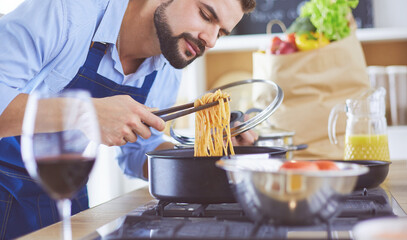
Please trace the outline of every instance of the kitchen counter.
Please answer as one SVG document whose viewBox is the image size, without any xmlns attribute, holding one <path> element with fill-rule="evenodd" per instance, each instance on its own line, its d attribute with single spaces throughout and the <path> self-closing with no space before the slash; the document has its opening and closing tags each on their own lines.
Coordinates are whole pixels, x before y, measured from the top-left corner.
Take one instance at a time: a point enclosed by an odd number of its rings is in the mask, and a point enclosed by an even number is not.
<svg viewBox="0 0 407 240">
<path fill-rule="evenodd" d="M 74 239 L 80 239 L 93 233 L 100 227 L 124 215 L 141 205 L 142 205 L 153 199 L 148 192 L 148 187 L 144 187 L 140 189 L 130 192 L 110 201 L 77 214 L 71 217 L 73 234 Z M 388 189 L 405 212 L 407 212 L 407 160 L 398 160 L 391 163 L 390 170 L 388 177 L 382 185 L 383 189 Z M 58 239 L 61 227 L 61 223 L 57 223 L 20 238 L 20 240 L 32 240 L 39 239 L 43 240 L 52 239 Z"/>
<path fill-rule="evenodd" d="M 73 239 L 79 239 L 90 234 L 94 233 L 96 229 L 124 215 L 141 205 L 145 204 L 153 199 L 149 193 L 148 186 L 140 189 L 130 192 L 112 200 L 89 209 L 79 213 L 71 217 L 73 235 Z M 27 235 L 18 239 L 22 240 L 51 240 L 60 239 L 61 223 L 59 222 Z"/>
</svg>

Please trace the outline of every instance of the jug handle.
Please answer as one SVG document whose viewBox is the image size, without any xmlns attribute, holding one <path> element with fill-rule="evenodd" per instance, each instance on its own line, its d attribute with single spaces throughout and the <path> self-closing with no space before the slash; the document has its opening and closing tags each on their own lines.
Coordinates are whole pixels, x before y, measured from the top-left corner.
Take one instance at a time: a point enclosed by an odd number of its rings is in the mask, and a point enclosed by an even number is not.
<svg viewBox="0 0 407 240">
<path fill-rule="evenodd" d="M 345 112 L 345 104 L 336 104 L 331 110 L 328 121 L 328 133 L 329 139 L 332 144 L 338 144 L 337 138 L 336 135 L 336 123 L 340 112 Z"/>
</svg>

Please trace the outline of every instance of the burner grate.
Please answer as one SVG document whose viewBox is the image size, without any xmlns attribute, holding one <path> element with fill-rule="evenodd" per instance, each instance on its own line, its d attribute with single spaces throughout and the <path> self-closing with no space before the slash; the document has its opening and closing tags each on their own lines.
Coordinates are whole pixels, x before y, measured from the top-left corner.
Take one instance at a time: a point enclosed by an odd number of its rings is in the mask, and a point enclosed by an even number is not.
<svg viewBox="0 0 407 240">
<path fill-rule="evenodd" d="M 319 233 L 320 238 L 315 234 L 310 238 L 317 239 L 333 239 L 338 232 L 342 232 L 348 234 L 345 236 L 341 236 L 340 239 L 351 238 L 350 232 L 355 224 L 360 220 L 382 216 L 395 216 L 390 203 L 391 196 L 387 195 L 383 189 L 379 188 L 367 191 L 356 192 L 349 196 L 341 203 L 339 214 L 327 222 L 312 226 L 280 226 L 251 222 L 244 213 L 241 207 L 238 203 L 218 204 L 191 204 L 160 202 L 155 201 L 134 211 L 128 215 L 120 228 L 114 232 L 102 238 L 110 240 L 119 239 L 224 239 L 287 239 L 287 236 L 295 236 L 294 239 L 306 238 L 304 234 L 310 232 Z"/>
<path fill-rule="evenodd" d="M 365 189 L 361 192 L 356 192 L 349 196 L 343 201 L 341 205 L 341 209 L 340 213 L 338 217 L 343 217 L 350 218 L 348 217 L 356 218 L 360 220 L 366 219 L 374 217 L 386 216 L 390 216 L 394 215 L 391 205 L 389 203 L 389 198 L 383 190 L 381 188 L 377 189 L 369 190 L 369 192 Z"/>
<path fill-rule="evenodd" d="M 246 219 L 243 211 L 239 204 L 235 203 L 219 204 L 194 204 L 176 203 L 172 203 L 161 201 L 159 201 L 156 206 L 141 213 L 141 215 L 148 216 L 174 217 L 192 217 L 217 218 L 221 219 L 230 218 L 238 218 L 242 217 Z"/>
</svg>

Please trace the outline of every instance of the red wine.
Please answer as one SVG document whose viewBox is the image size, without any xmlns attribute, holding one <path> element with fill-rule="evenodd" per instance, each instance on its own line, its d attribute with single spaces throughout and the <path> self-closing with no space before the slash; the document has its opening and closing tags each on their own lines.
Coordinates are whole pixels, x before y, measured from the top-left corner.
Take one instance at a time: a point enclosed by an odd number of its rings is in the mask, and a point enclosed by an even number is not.
<svg viewBox="0 0 407 240">
<path fill-rule="evenodd" d="M 67 154 L 58 156 L 41 158 L 37 159 L 37 170 L 39 179 L 46 192 L 50 194 L 52 198 L 57 199 L 71 198 L 78 190 L 86 184 L 90 172 L 95 162 L 95 158 L 88 158 L 78 155 Z"/>
</svg>

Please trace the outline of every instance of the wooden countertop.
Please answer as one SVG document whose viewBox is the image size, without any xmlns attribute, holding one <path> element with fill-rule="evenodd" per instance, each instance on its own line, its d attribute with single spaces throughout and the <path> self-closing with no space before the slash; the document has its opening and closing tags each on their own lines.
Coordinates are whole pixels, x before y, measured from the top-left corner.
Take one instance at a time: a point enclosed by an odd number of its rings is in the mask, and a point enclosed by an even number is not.
<svg viewBox="0 0 407 240">
<path fill-rule="evenodd" d="M 93 233 L 100 227 L 120 217 L 125 215 L 139 206 L 144 204 L 153 199 L 149 193 L 148 187 L 146 187 L 130 192 L 110 201 L 97 206 L 79 213 L 71 217 L 72 224 L 73 238 L 76 239 L 80 239 Z M 390 171 L 388 176 L 384 183 L 382 184 L 383 188 L 389 190 L 403 210 L 407 213 L 407 160 L 396 160 L 390 166 Z M 39 230 L 18 239 L 21 240 L 52 240 L 60 238 L 61 223 L 59 222 Z"/>
<path fill-rule="evenodd" d="M 73 239 L 80 239 L 95 232 L 96 229 L 124 215 L 141 205 L 145 204 L 153 199 L 148 190 L 148 186 L 140 189 L 130 192 L 112 200 L 79 213 L 71 217 Z M 60 239 L 61 223 L 59 222 L 19 238 L 21 240 L 51 240 Z"/>
<path fill-rule="evenodd" d="M 405 213 L 407 213 L 407 160 L 397 160 L 392 162 L 390 166 L 390 171 L 388 176 L 384 183 L 382 185 L 389 190 L 394 197 Z"/>
</svg>

